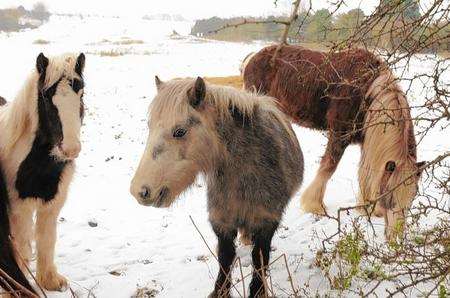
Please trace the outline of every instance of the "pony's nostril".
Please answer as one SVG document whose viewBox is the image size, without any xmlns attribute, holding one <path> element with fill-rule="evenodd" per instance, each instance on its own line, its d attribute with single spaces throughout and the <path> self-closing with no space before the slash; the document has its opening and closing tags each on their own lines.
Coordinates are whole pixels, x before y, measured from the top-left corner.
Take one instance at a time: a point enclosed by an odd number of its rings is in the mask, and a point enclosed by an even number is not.
<svg viewBox="0 0 450 298">
<path fill-rule="evenodd" d="M 158 195 L 158 200 L 160 200 L 160 201 L 164 199 L 166 199 L 164 198 L 168 195 L 169 191 L 168 187 L 164 186 L 165 187 L 162 187 Z"/>
<path fill-rule="evenodd" d="M 148 199 L 149 197 L 150 199 L 151 192 L 149 188 L 145 186 L 144 185 L 139 193 L 140 198 L 144 200 Z"/>
</svg>

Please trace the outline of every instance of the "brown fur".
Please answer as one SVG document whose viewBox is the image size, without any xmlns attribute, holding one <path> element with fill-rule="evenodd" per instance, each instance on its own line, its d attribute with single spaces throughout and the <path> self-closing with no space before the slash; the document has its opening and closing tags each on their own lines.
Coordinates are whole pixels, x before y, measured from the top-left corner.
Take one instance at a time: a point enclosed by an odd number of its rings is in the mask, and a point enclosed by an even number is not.
<svg viewBox="0 0 450 298">
<path fill-rule="evenodd" d="M 410 174 L 417 170 L 416 161 L 416 144 L 408 104 L 405 97 L 388 68 L 378 57 L 363 49 L 350 49 L 342 52 L 330 53 L 310 50 L 299 46 L 286 45 L 281 48 L 273 65 L 271 61 L 277 46 L 266 47 L 251 58 L 244 70 L 244 85 L 246 89 L 257 91 L 277 98 L 285 113 L 289 115 L 295 123 L 305 127 L 328 131 L 328 144 L 317 174 L 313 182 L 304 192 L 301 203 L 303 209 L 309 212 L 324 213 L 323 198 L 327 182 L 334 172 L 347 146 L 352 143 L 362 144 L 362 157 L 360 171 L 360 185 L 361 191 L 360 202 L 374 201 L 379 197 L 381 189 L 386 189 L 386 185 L 380 185 L 384 180 L 392 188 L 396 182 L 400 183 L 406 172 Z M 400 187 L 394 196 L 398 207 L 407 208 L 415 195 L 417 182 L 411 187 Z M 385 165 L 391 160 L 398 165 L 390 179 L 373 178 L 383 176 Z M 389 110 L 384 113 L 370 112 L 379 108 Z"/>
<path fill-rule="evenodd" d="M 277 46 L 272 46 L 263 49 L 252 58 L 245 69 L 244 76 L 244 83 L 247 89 L 255 87 L 257 91 L 273 96 L 277 99 L 286 113 L 298 124 L 307 127 L 322 130 L 330 130 L 338 132 L 346 132 L 357 131 L 347 138 L 348 141 L 362 142 L 361 128 L 363 124 L 364 116 L 360 108 L 361 104 L 370 104 L 370 97 L 366 100 L 365 95 L 370 85 L 378 75 L 381 62 L 377 57 L 362 49 L 352 49 L 347 52 L 329 53 L 314 51 L 297 46 L 282 46 L 275 67 L 270 66 L 270 61 Z"/>
</svg>

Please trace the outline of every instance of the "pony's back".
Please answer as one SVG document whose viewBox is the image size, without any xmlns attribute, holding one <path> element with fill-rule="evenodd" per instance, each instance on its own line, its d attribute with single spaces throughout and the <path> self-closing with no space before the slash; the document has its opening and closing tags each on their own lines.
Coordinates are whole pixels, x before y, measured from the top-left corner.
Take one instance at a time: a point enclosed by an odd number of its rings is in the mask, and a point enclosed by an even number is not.
<svg viewBox="0 0 450 298">
<path fill-rule="evenodd" d="M 303 126 L 323 130 L 327 129 L 330 125 L 338 123 L 343 126 L 337 129 L 349 129 L 355 123 L 349 123 L 348 119 L 353 119 L 362 124 L 363 116 L 358 117 L 359 108 L 365 99 L 365 94 L 369 86 L 377 76 L 382 63 L 376 56 L 363 49 L 355 49 L 334 53 L 329 53 L 310 50 L 299 46 L 288 45 L 282 46 L 274 61 L 272 61 L 277 46 L 266 47 L 251 58 L 244 71 L 244 85 L 246 89 L 252 89 L 277 98 L 285 113 L 292 117 L 295 122 Z"/>
</svg>

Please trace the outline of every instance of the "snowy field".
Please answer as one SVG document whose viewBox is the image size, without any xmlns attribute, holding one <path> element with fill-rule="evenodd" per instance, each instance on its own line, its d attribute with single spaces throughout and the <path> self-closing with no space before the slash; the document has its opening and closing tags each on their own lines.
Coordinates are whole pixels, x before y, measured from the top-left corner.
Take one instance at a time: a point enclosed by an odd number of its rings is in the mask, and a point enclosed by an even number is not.
<svg viewBox="0 0 450 298">
<path fill-rule="evenodd" d="M 187 36 L 193 23 L 183 22 L 163 22 L 121 18 L 79 17 L 52 17 L 49 23 L 35 30 L 10 34 L 0 33 L 0 95 L 11 101 L 31 70 L 40 51 L 49 54 L 84 51 L 87 55 L 85 74 L 86 85 L 85 96 L 87 111 L 82 132 L 83 150 L 77 162 L 77 170 L 66 205 L 61 213 L 56 254 L 56 262 L 60 272 L 69 279 L 71 288 L 82 298 L 92 294 L 98 297 L 131 297 L 139 287 L 153 288 L 159 297 L 206 297 L 213 287 L 218 267 L 190 220 L 191 215 L 212 249 L 216 247 L 216 239 L 207 220 L 205 187 L 202 178 L 168 210 L 140 206 L 129 193 L 129 184 L 144 148 L 147 133 L 146 120 L 147 108 L 156 91 L 153 77 L 157 74 L 164 80 L 177 77 L 237 75 L 241 59 L 248 53 L 263 47 L 262 43 L 234 43 L 206 41 Z M 285 253 L 296 286 L 302 286 L 306 283 L 323 294 L 327 294 L 326 281 L 319 269 L 312 266 L 317 243 L 311 241 L 314 231 L 332 233 L 337 228 L 334 221 L 300 213 L 299 200 L 300 194 L 313 178 L 326 143 L 325 135 L 295 126 L 305 157 L 305 179 L 302 187 L 288 207 L 281 227 L 274 237 L 272 259 Z M 357 169 L 360 154 L 357 146 L 351 146 L 347 150 L 327 189 L 325 203 L 332 213 L 339 207 L 353 205 L 358 192 Z M 449 138 L 438 131 L 419 144 L 419 160 L 429 160 L 450 148 Z M 271 276 L 277 295 L 283 298 L 290 287 L 284 264 L 278 261 L 271 268 Z M 243 260 L 244 274 L 251 271 L 250 248 L 239 246 L 238 254 Z M 430 66 L 418 60 L 411 65 L 410 74 Z M 384 226 L 382 219 L 374 219 L 381 240 Z M 71 297 L 70 291 L 60 293 L 48 293 L 48 297 Z M 186 37 L 170 38 L 173 29 Z M 415 90 L 416 96 L 410 96 L 411 101 L 420 100 L 420 90 Z M 36 39 L 48 40 L 49 44 L 33 44 Z M 117 56 L 99 55 L 109 52 L 126 54 Z M 142 40 L 142 43 L 123 42 L 126 40 Z M 239 270 L 235 267 L 234 276 L 239 277 Z"/>
</svg>

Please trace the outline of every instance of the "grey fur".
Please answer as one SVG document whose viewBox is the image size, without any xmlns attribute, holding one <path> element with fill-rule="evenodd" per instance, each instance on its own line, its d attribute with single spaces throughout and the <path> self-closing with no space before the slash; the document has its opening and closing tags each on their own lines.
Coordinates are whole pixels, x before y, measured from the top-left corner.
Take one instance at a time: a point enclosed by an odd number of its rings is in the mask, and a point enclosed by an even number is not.
<svg viewBox="0 0 450 298">
<path fill-rule="evenodd" d="M 230 283 L 227 279 L 229 275 L 231 263 L 235 256 L 234 240 L 238 229 L 253 242 L 252 259 L 254 268 L 252 280 L 250 284 L 250 297 L 263 296 L 262 280 L 258 271 L 264 270 L 269 263 L 271 239 L 278 226 L 287 205 L 303 180 L 303 171 L 304 165 L 302 152 L 296 138 L 292 138 L 293 131 L 287 132 L 286 127 L 270 112 L 255 106 L 251 120 L 247 117 L 234 106 L 231 112 L 232 117 L 218 122 L 216 127 L 219 138 L 226 149 L 228 157 L 215 161 L 216 166 L 210 173 L 206 173 L 208 189 L 208 203 L 209 219 L 218 238 L 218 250 L 220 269 L 216 282 L 215 288 L 210 297 L 229 297 Z"/>
<path fill-rule="evenodd" d="M 219 160 L 215 169 L 207 174 L 208 188 L 208 211 L 213 215 L 210 219 L 212 223 L 226 232 L 233 229 L 242 228 L 250 234 L 265 225 L 267 221 L 279 221 L 290 199 L 300 186 L 303 179 L 303 155 L 297 140 L 293 140 L 278 120 L 268 112 L 257 108 L 251 120 L 244 118 L 238 109 L 234 107 L 233 118 L 217 123 L 217 132 L 231 157 L 226 160 Z M 266 217 L 262 216 L 255 220 L 254 211 L 266 210 L 270 216 Z M 237 214 L 231 214 L 227 212 L 233 204 L 239 205 Z M 225 215 L 219 219 L 215 218 L 217 213 Z"/>
<path fill-rule="evenodd" d="M 280 111 L 272 98 L 267 97 L 235 89 L 206 84 L 201 77 L 196 79 L 172 80 L 160 85 L 157 95 L 151 104 L 149 128 L 158 130 L 159 134 L 154 139 L 149 138 L 148 142 L 152 157 L 144 154 L 130 188 L 132 193 L 140 203 L 147 206 L 164 207 L 170 206 L 179 194 L 192 184 L 199 172 L 203 172 L 207 181 L 207 188 L 209 220 L 218 239 L 218 257 L 220 268 L 213 293 L 210 297 L 228 297 L 231 283 L 228 277 L 235 254 L 234 241 L 238 231 L 251 238 L 253 244 L 252 259 L 255 268 L 250 286 L 250 298 L 261 294 L 263 281 L 259 272 L 265 269 L 270 257 L 270 243 L 288 203 L 302 183 L 304 166 L 303 157 L 298 141 L 286 116 Z M 186 129 L 186 134 L 178 134 L 178 129 Z M 164 149 L 165 154 L 156 160 Z M 146 195 L 142 196 L 143 189 Z"/>
<path fill-rule="evenodd" d="M 155 146 L 154 150 L 153 148 L 152 157 L 155 161 L 159 155 L 164 152 L 164 145 L 162 144 L 158 144 L 160 145 Z"/>
</svg>

